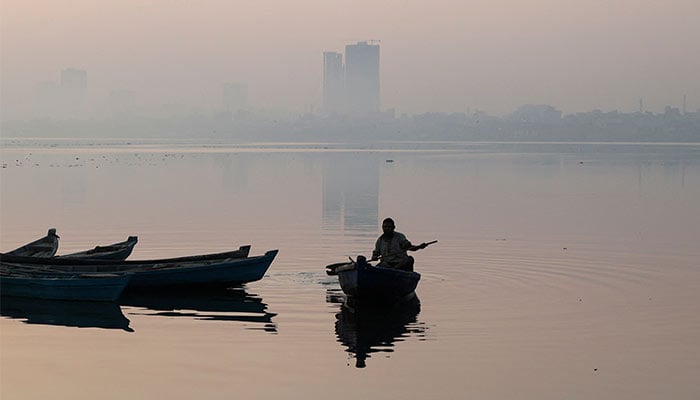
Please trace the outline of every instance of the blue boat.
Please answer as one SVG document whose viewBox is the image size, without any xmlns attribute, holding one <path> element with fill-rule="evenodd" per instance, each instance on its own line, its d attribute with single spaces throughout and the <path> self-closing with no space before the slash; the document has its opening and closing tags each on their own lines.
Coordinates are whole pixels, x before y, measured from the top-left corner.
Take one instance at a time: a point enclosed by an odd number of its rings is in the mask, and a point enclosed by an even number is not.
<svg viewBox="0 0 700 400">
<path fill-rule="evenodd" d="M 145 270 L 134 270 L 132 279 L 128 289 L 146 289 L 155 288 L 178 289 L 205 289 L 226 288 L 262 279 L 276 256 L 279 250 L 269 250 L 264 255 L 242 258 L 229 258 L 199 262 L 183 262 L 179 264 L 163 266 Z"/>
<path fill-rule="evenodd" d="M 39 258 L 17 257 L 0 254 L 0 264 L 14 272 L 44 272 L 69 274 L 80 273 L 132 274 L 128 289 L 201 289 L 230 287 L 262 279 L 279 250 L 271 250 L 260 256 L 247 257 L 250 246 L 243 246 L 236 250 L 230 252 L 156 260 L 126 261 L 121 262 L 100 260 L 61 258 Z"/>
<path fill-rule="evenodd" d="M 129 236 L 126 241 L 120 242 L 105 246 L 97 246 L 94 248 L 89 250 L 62 255 L 55 257 L 62 258 L 87 258 L 95 260 L 108 260 L 123 261 L 131 254 L 135 245 L 137 244 L 138 240 L 137 236 Z"/>
<path fill-rule="evenodd" d="M 337 266 L 333 270 L 333 274 L 337 274 L 341 288 L 345 294 L 355 302 L 370 303 L 394 303 L 408 300 L 415 297 L 415 290 L 421 277 L 419 273 L 378 266 L 373 266 L 366 261 L 365 257 L 359 256 L 356 261 Z"/>
<path fill-rule="evenodd" d="M 42 274 L 32 273 L 25 273 L 21 274 L 8 272 L 4 264 L 0 270 L 0 293 L 4 296 L 10 296 L 57 300 L 104 301 L 114 301 L 118 299 L 126 287 L 131 277 L 129 274 L 116 275 L 112 274 L 60 274 L 46 273 Z"/>
</svg>

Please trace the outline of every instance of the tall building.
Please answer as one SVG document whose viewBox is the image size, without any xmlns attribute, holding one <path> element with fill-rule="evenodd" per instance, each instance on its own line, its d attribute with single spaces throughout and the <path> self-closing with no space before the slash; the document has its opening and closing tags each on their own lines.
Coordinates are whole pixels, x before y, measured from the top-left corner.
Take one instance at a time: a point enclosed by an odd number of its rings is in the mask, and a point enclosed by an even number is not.
<svg viewBox="0 0 700 400">
<path fill-rule="evenodd" d="M 248 87 L 246 84 L 232 83 L 225 83 L 223 86 L 223 100 L 225 111 L 236 112 L 240 110 L 246 110 L 248 107 Z"/>
<path fill-rule="evenodd" d="M 365 41 L 352 45 L 345 46 L 345 56 L 346 60 L 345 71 L 345 79 L 347 110 L 352 113 L 363 113 L 376 112 L 380 111 L 380 71 L 379 67 L 380 57 L 380 52 L 379 45 L 369 43 Z"/>
<path fill-rule="evenodd" d="M 323 107 L 325 112 L 339 112 L 343 111 L 344 103 L 344 75 L 343 56 L 339 52 L 323 52 L 324 59 L 323 80 Z"/>
</svg>

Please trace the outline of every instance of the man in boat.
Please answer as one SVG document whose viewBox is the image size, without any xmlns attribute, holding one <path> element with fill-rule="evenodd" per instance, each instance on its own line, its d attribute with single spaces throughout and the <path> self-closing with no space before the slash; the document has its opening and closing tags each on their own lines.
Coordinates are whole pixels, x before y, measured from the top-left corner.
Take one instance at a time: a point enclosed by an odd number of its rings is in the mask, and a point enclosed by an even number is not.
<svg viewBox="0 0 700 400">
<path fill-rule="evenodd" d="M 407 250 L 416 251 L 424 248 L 428 245 L 425 242 L 414 246 L 402 233 L 395 231 L 395 224 L 392 218 L 386 218 L 382 223 L 383 234 L 377 240 L 375 244 L 375 248 L 372 253 L 372 262 L 381 258 L 381 262 L 377 266 L 393 268 L 409 271 L 413 271 L 414 258 L 408 255 Z"/>
</svg>

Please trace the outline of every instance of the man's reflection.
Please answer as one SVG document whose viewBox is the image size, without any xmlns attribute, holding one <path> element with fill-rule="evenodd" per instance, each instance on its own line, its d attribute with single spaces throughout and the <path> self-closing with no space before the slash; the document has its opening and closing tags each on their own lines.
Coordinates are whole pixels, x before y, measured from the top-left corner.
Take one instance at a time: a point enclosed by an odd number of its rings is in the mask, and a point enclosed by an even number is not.
<svg viewBox="0 0 700 400">
<path fill-rule="evenodd" d="M 393 343 L 410 336 L 422 336 L 425 330 L 425 326 L 417 321 L 417 317 L 420 311 L 420 300 L 415 297 L 410 300 L 396 306 L 381 308 L 357 308 L 346 301 L 336 315 L 335 332 L 339 342 L 348 347 L 346 351 L 354 355 L 356 360 L 355 367 L 364 368 L 371 353 L 382 352 L 393 352 Z M 329 302 L 336 302 L 341 298 L 334 293 L 327 296 Z"/>
</svg>

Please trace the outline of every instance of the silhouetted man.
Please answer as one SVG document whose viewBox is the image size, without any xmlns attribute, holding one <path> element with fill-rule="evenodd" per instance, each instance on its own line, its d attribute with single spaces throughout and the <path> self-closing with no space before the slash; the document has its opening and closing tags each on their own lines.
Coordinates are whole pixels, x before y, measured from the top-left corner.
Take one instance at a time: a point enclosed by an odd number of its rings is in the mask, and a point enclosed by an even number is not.
<svg viewBox="0 0 700 400">
<path fill-rule="evenodd" d="M 381 258 L 380 262 L 377 266 L 393 268 L 409 271 L 413 271 L 414 260 L 412 256 L 407 255 L 407 250 L 414 251 L 425 248 L 428 244 L 424 243 L 414 246 L 402 233 L 395 231 L 395 224 L 392 218 L 385 218 L 382 224 L 383 233 L 377 240 L 375 244 L 375 248 L 372 253 L 372 262 Z"/>
</svg>

